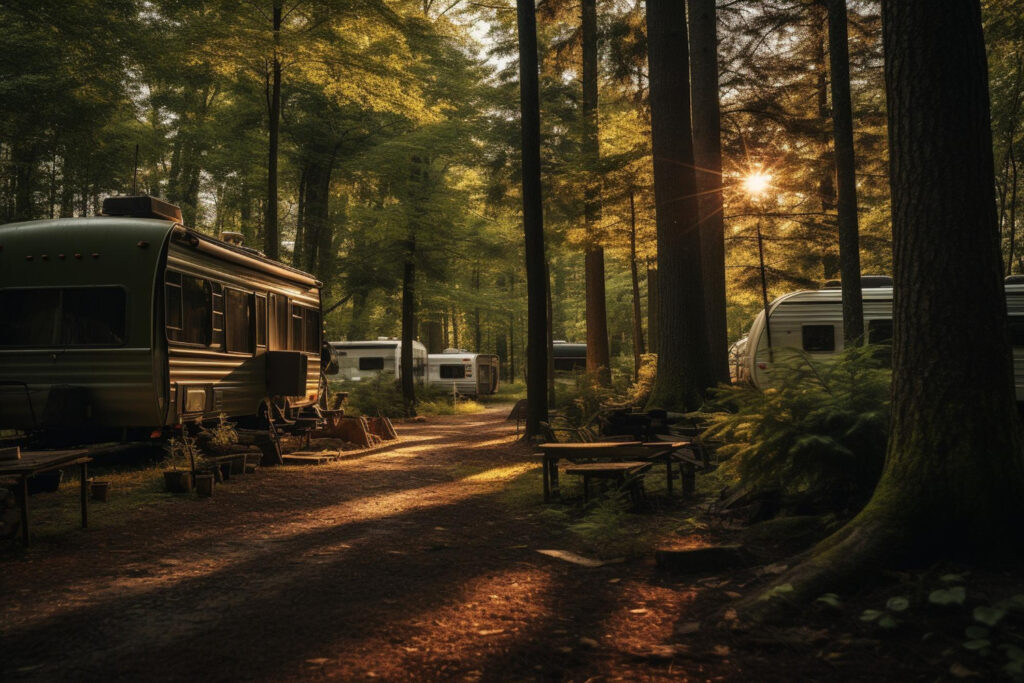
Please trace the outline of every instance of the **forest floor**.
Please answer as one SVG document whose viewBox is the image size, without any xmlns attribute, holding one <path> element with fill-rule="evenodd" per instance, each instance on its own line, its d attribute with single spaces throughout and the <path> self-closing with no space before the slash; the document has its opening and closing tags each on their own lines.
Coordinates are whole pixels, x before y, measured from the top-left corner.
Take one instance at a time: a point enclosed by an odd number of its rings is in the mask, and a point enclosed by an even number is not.
<svg viewBox="0 0 1024 683">
<path fill-rule="evenodd" d="M 652 549 L 735 542 L 741 531 L 708 518 L 706 501 L 659 501 L 654 481 L 648 485 L 655 508 L 649 513 L 621 516 L 632 529 L 655 529 L 655 537 L 639 532 L 625 559 L 590 568 L 537 553 L 546 548 L 601 556 L 601 540 L 571 530 L 582 514 L 579 506 L 541 504 L 538 463 L 515 438 L 503 405 L 482 412 L 399 425 L 400 442 L 327 465 L 260 470 L 219 485 L 213 499 L 176 498 L 165 494 L 133 507 L 94 502 L 89 530 L 74 529 L 74 514 L 62 516 L 63 526 L 45 524 L 62 497 L 74 513 L 74 490 L 33 496 L 34 519 L 43 531 L 28 550 L 13 540 L 0 545 L 0 677 L 4 680 L 419 680 L 566 680 L 783 681 L 992 679 L 1007 660 L 995 629 L 986 652 L 962 648 L 964 628 L 973 624 L 969 608 L 1021 591 L 1018 576 L 997 573 L 950 576 L 950 567 L 891 577 L 887 584 L 816 604 L 775 626 L 744 627 L 731 608 L 736 599 L 766 585 L 786 561 L 763 557 L 757 566 L 709 575 L 671 576 L 655 567 Z M 928 605 L 930 590 L 966 584 L 966 606 Z M 860 618 L 866 607 L 885 612 L 888 599 L 904 596 L 909 604 L 893 603 L 887 613 L 900 623 L 887 630 Z"/>
</svg>

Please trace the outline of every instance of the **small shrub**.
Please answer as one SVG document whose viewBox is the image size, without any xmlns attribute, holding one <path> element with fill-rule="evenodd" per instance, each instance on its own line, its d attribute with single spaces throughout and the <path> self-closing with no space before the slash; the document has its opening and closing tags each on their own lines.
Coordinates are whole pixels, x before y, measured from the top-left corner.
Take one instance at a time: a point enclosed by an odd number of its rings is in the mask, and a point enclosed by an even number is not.
<svg viewBox="0 0 1024 683">
<path fill-rule="evenodd" d="M 704 434 L 706 439 L 725 442 L 717 451 L 720 456 L 734 458 L 743 483 L 762 490 L 774 489 L 825 503 L 834 508 L 865 502 L 879 479 L 884 461 L 890 412 L 890 372 L 884 368 L 876 346 L 850 348 L 836 360 L 818 361 L 801 354 L 785 355 L 777 351 L 777 383 L 764 391 L 748 386 L 720 387 L 713 402 L 727 411 L 709 414 L 712 425 Z"/>
<path fill-rule="evenodd" d="M 587 424 L 594 415 L 602 410 L 606 404 L 614 402 L 616 397 L 612 388 L 602 386 L 595 375 L 584 373 L 579 373 L 574 376 L 574 383 L 559 403 L 562 416 L 571 427 L 579 427 Z"/>
<path fill-rule="evenodd" d="M 349 392 L 348 401 L 348 408 L 352 413 L 372 416 L 400 417 L 405 415 L 405 408 L 401 391 L 394 374 L 390 373 L 382 373 L 375 378 L 344 384 L 341 390 Z"/>
</svg>

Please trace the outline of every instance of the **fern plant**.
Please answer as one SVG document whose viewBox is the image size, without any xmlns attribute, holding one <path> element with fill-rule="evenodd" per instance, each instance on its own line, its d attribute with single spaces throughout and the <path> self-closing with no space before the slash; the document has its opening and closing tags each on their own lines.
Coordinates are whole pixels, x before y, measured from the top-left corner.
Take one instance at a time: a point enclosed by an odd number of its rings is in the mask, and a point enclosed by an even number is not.
<svg viewBox="0 0 1024 683">
<path fill-rule="evenodd" d="M 862 503 L 870 494 L 879 478 L 884 461 L 890 412 L 891 372 L 885 368 L 878 346 L 849 347 L 839 358 L 818 361 L 798 352 L 777 351 L 772 386 L 762 391 L 750 386 L 719 387 L 715 393 L 713 404 L 723 411 L 710 414 L 711 425 L 704 434 L 705 439 L 723 442 L 718 455 L 735 459 L 742 482 L 758 490 L 774 490 L 828 504 L 834 508 Z"/>
</svg>

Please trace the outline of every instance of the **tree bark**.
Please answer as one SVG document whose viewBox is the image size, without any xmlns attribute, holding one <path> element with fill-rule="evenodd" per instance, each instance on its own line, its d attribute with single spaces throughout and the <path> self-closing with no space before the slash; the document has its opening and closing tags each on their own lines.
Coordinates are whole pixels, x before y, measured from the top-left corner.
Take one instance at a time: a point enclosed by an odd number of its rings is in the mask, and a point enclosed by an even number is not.
<svg viewBox="0 0 1024 683">
<path fill-rule="evenodd" d="M 403 271 L 402 310 L 402 329 L 401 333 L 402 345 L 400 353 L 401 373 L 401 386 L 406 417 L 412 417 L 416 415 L 415 407 L 416 399 L 413 366 L 413 342 L 416 323 L 415 302 L 415 237 L 409 239 Z"/>
<path fill-rule="evenodd" d="M 264 250 L 267 257 L 275 260 L 279 258 L 280 239 L 278 221 L 278 161 L 281 94 L 281 70 L 280 37 L 283 0 L 274 0 L 272 25 L 274 46 L 272 66 L 271 82 L 268 95 L 269 133 L 267 202 L 265 207 Z"/>
<path fill-rule="evenodd" d="M 711 373 L 717 382 L 729 382 L 724 230 L 722 183 L 721 122 L 719 94 L 716 0 L 690 0 L 689 7 L 693 126 L 694 153 L 700 202 L 702 262 L 705 292 L 705 308 Z"/>
<path fill-rule="evenodd" d="M 584 216 L 586 237 L 585 260 L 585 303 L 587 354 L 587 371 L 603 385 L 610 385 L 610 354 L 607 323 L 604 252 L 598 229 L 601 209 L 600 200 L 598 97 L 598 41 L 596 0 L 581 0 L 582 64 L 582 118 L 584 169 Z"/>
<path fill-rule="evenodd" d="M 547 281 L 545 267 L 541 182 L 539 83 L 535 6 L 533 0 L 517 0 L 517 24 L 519 43 L 520 104 L 521 114 L 523 222 L 524 228 L 528 310 L 527 353 L 527 393 L 528 407 L 525 431 L 526 439 L 539 433 L 540 422 L 548 420 L 547 396 L 545 390 L 547 372 L 546 355 L 547 326 L 546 303 Z"/>
<path fill-rule="evenodd" d="M 633 313 L 633 336 L 634 374 L 634 379 L 638 381 L 642 355 L 645 353 L 640 297 L 636 248 L 636 223 L 635 200 L 632 189 L 629 194 L 630 216 L 630 261 Z"/>
<path fill-rule="evenodd" d="M 688 49 L 685 3 L 674 0 L 647 0 L 648 49 L 658 256 L 658 371 L 650 404 L 669 409 L 696 409 L 701 405 L 706 389 L 714 383 L 708 359 L 700 225 L 691 128 Z"/>
<path fill-rule="evenodd" d="M 846 345 L 863 343 L 864 333 L 863 304 L 862 300 L 855 156 L 850 82 L 846 0 L 828 0 L 828 23 L 835 161 L 837 180 L 837 210 L 844 338 Z"/>
<path fill-rule="evenodd" d="M 778 581 L 793 588 L 786 598 L 813 599 L 827 586 L 845 583 L 877 565 L 920 564 L 947 557 L 976 559 L 998 553 L 1021 553 L 1019 545 L 1006 540 L 1017 537 L 1024 520 L 1024 458 L 1014 397 L 1011 352 L 1005 330 L 1006 313 L 995 202 L 987 69 L 978 0 L 946 4 L 941 12 L 928 0 L 883 0 L 882 8 L 889 135 L 894 251 L 894 331 L 892 414 L 886 464 L 871 501 L 853 521 L 817 546 L 811 558 Z"/>
</svg>

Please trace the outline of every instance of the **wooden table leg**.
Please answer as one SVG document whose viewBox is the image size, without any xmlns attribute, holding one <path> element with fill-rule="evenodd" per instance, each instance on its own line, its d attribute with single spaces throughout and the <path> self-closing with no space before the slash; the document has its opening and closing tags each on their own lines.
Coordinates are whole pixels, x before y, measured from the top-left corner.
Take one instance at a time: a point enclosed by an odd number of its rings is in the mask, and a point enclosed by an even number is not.
<svg viewBox="0 0 1024 683">
<path fill-rule="evenodd" d="M 88 479 L 87 463 L 83 462 L 80 466 L 80 474 L 81 480 L 80 484 L 81 506 L 81 519 L 82 529 L 87 528 L 88 522 Z"/>
<path fill-rule="evenodd" d="M 556 456 L 551 458 L 549 468 L 549 472 L 551 479 L 551 487 L 552 495 L 560 498 L 559 478 L 558 467 L 558 458 Z"/>
<path fill-rule="evenodd" d="M 672 477 L 672 457 L 669 455 L 666 459 L 666 466 L 667 470 L 666 474 L 667 478 L 667 494 L 671 499 L 673 486 Z"/>
<path fill-rule="evenodd" d="M 550 499 L 550 486 L 549 463 L 548 458 L 545 454 L 542 459 L 543 494 L 543 499 L 545 503 L 548 503 Z"/>
<path fill-rule="evenodd" d="M 21 498 L 20 502 L 21 510 L 21 519 L 23 543 L 26 548 L 30 543 L 29 527 L 28 498 L 27 475 L 21 475 Z"/>
</svg>

